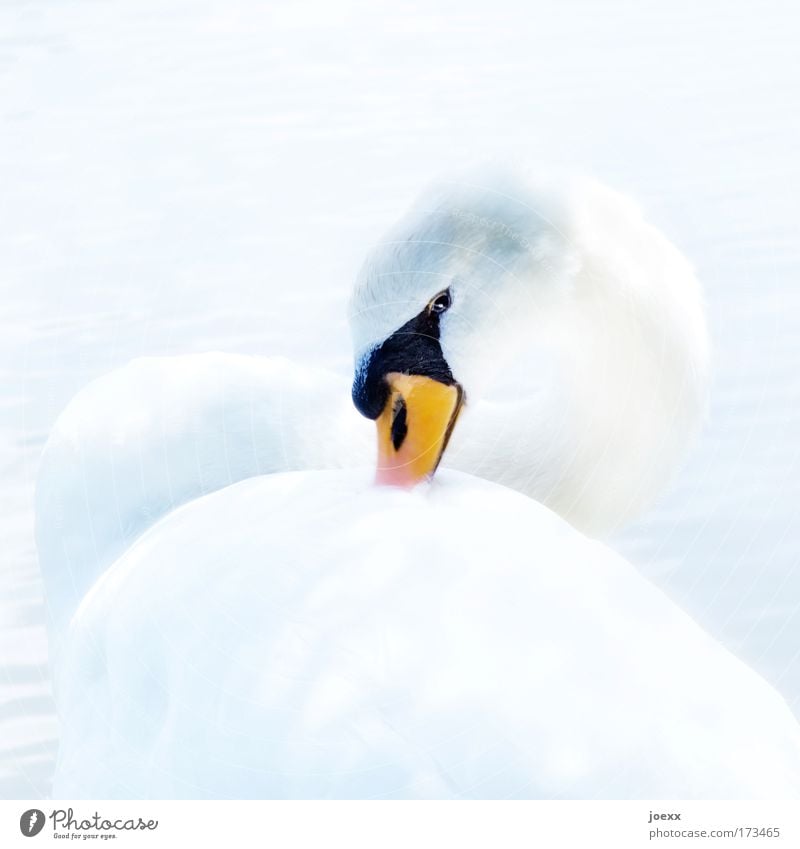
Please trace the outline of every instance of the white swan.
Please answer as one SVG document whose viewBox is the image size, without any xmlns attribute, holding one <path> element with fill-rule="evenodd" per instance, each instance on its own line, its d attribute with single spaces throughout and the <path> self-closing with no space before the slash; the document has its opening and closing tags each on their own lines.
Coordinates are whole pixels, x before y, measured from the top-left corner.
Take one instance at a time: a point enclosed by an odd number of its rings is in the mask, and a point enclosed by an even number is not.
<svg viewBox="0 0 800 849">
<path fill-rule="evenodd" d="M 57 617 L 68 615 L 91 581 L 105 570 L 72 619 L 58 688 L 64 733 L 55 788 L 58 795 L 479 796 L 796 796 L 800 791 L 800 741 L 797 724 L 781 698 L 604 547 L 590 542 L 544 506 L 504 488 L 452 473 L 412 491 L 375 487 L 358 471 L 272 475 L 221 487 L 259 472 L 350 461 L 367 451 L 326 376 L 310 381 L 288 366 L 216 358 L 140 365 L 87 391 L 64 416 L 46 453 L 39 489 L 38 533 L 42 562 Z M 684 260 L 626 201 L 589 182 L 556 193 L 505 175 L 481 175 L 433 190 L 366 263 L 350 306 L 356 356 L 355 403 L 379 429 L 379 478 L 408 485 L 430 476 L 442 460 L 530 494 L 579 527 L 593 531 L 619 522 L 650 499 L 685 447 L 702 412 L 707 353 L 699 290 Z M 127 400 L 148 370 L 160 373 L 161 398 Z M 100 500 L 88 559 L 86 497 Z M 164 515 L 120 557 L 130 539 Z M 54 533 L 53 510 L 69 511 Z M 137 463 L 147 481 L 138 492 Z M 210 369 L 219 382 L 202 386 Z"/>
<path fill-rule="evenodd" d="M 350 310 L 358 372 L 365 375 L 371 349 L 398 339 L 402 371 L 437 360 L 464 389 L 467 398 L 442 463 L 511 487 L 551 507 L 580 529 L 596 535 L 616 526 L 648 504 L 682 455 L 702 416 L 707 370 L 707 341 L 699 287 L 687 262 L 627 199 L 589 180 L 569 181 L 552 188 L 523 175 L 480 171 L 430 190 L 368 259 L 357 283 Z M 37 490 L 37 542 L 54 634 L 59 634 L 92 582 L 141 532 L 174 507 L 242 479 L 276 471 L 363 466 L 375 463 L 369 424 L 357 414 L 349 398 L 349 376 L 300 367 L 285 360 L 221 354 L 142 359 L 93 383 L 79 394 L 56 423 L 42 459 Z M 427 352 L 404 343 L 429 337 L 397 332 L 424 315 L 428 302 L 446 289 L 453 302 L 440 319 L 440 341 Z"/>
</svg>

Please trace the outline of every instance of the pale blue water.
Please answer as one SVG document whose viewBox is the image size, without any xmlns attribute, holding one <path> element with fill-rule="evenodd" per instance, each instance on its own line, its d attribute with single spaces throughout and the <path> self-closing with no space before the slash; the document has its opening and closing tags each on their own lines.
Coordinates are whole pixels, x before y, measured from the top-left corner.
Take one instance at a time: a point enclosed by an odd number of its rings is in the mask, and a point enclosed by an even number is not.
<svg viewBox="0 0 800 849">
<path fill-rule="evenodd" d="M 454 3 L 308 5 L 127 0 L 112 4 L 34 1 L 0 6 L 0 689 L 0 795 L 31 797 L 47 793 L 57 732 L 49 694 L 41 592 L 33 546 L 31 505 L 38 453 L 57 413 L 85 382 L 137 355 L 212 349 L 287 355 L 342 365 L 350 359 L 342 303 L 363 252 L 431 177 L 478 159 L 511 156 L 588 172 L 633 195 L 694 262 L 706 288 L 716 352 L 716 378 L 709 426 L 682 475 L 658 506 L 613 542 L 698 620 L 778 687 L 800 716 L 800 285 L 800 64 L 796 59 L 800 20 L 790 3 L 559 3 L 557 8 L 517 3 Z"/>
</svg>

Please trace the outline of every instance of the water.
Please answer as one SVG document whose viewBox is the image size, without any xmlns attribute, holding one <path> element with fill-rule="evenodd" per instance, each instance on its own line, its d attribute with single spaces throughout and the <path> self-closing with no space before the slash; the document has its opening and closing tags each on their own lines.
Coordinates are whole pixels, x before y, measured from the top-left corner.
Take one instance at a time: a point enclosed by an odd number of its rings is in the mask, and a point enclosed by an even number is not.
<svg viewBox="0 0 800 849">
<path fill-rule="evenodd" d="M 32 496 L 38 455 L 54 418 L 81 385 L 135 356 L 208 350 L 277 353 L 345 368 L 350 358 L 342 304 L 363 252 L 430 178 L 479 159 L 521 158 L 593 174 L 632 195 L 695 263 L 706 288 L 717 373 L 708 428 L 678 480 L 657 506 L 614 542 L 703 625 L 780 689 L 800 716 L 800 462 L 797 448 L 800 419 L 800 160 L 800 64 L 796 60 L 800 19 L 790 3 L 564 3 L 540 9 L 521 2 L 388 4 L 264 4 L 122 0 L 114 4 L 8 0 L 0 9 L 0 734 L 0 796 L 33 797 L 48 793 L 57 733 L 49 690 L 41 590 L 33 542 Z"/>
</svg>

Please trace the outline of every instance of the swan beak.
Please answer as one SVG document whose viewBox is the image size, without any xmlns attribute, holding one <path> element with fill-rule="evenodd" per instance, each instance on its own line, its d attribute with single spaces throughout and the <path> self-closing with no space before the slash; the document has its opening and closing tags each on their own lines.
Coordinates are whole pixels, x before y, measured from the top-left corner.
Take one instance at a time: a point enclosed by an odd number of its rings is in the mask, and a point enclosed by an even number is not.
<svg viewBox="0 0 800 849">
<path fill-rule="evenodd" d="M 376 420 L 378 436 L 378 459 L 376 483 L 406 487 L 410 487 L 433 475 L 445 450 L 463 403 L 463 391 L 458 383 L 446 384 L 426 376 L 390 373 L 384 377 L 388 390 L 388 399 L 383 410 Z"/>
</svg>

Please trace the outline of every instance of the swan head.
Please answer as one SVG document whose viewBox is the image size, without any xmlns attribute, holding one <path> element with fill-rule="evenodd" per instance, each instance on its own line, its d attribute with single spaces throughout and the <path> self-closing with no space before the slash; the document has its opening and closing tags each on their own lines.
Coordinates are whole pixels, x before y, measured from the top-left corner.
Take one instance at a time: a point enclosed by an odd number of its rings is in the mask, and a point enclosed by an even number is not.
<svg viewBox="0 0 800 849">
<path fill-rule="evenodd" d="M 364 416 L 376 420 L 378 432 L 378 453 L 377 482 L 410 486 L 434 473 L 445 450 L 464 401 L 463 387 L 454 377 L 442 348 L 443 318 L 452 305 L 453 293 L 449 287 L 433 295 L 420 311 L 360 358 L 353 389 L 354 404 Z"/>
<path fill-rule="evenodd" d="M 703 412 L 708 345 L 699 290 L 689 265 L 659 232 L 645 223 L 631 201 L 593 182 L 540 183 L 524 174 L 482 171 L 432 188 L 369 255 L 358 277 L 349 309 L 356 363 L 352 397 L 359 412 L 378 423 L 378 482 L 410 486 L 433 475 L 440 461 L 485 476 L 535 496 L 585 530 L 608 529 L 633 513 L 657 491 L 687 445 Z"/>
</svg>

